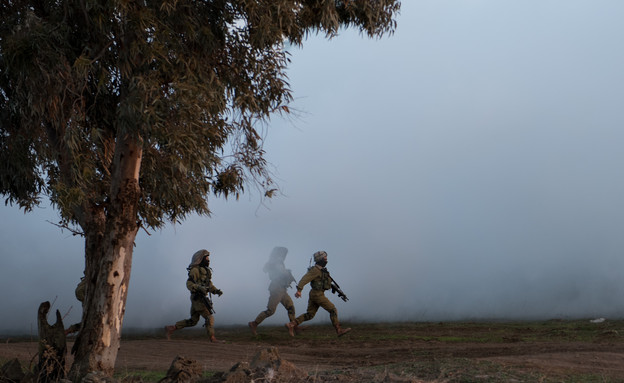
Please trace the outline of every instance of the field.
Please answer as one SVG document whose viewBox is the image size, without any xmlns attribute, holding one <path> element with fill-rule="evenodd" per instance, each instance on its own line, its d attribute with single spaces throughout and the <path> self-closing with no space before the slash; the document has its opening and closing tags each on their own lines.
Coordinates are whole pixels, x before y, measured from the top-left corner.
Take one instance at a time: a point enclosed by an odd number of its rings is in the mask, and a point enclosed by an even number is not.
<svg viewBox="0 0 624 383">
<path fill-rule="evenodd" d="M 161 330 L 124 335 L 116 366 L 117 378 L 139 377 L 144 381 L 157 381 L 164 376 L 173 359 L 178 355 L 197 360 L 203 367 L 207 377 L 227 371 L 238 362 L 248 362 L 260 348 L 276 346 L 282 358 L 307 371 L 311 381 L 360 382 L 624 382 L 624 321 L 606 321 L 602 322 L 553 320 L 542 322 L 469 322 L 348 324 L 354 331 L 338 339 L 331 327 L 323 325 L 311 326 L 295 338 L 291 338 L 283 326 L 260 326 L 256 337 L 252 336 L 247 327 L 217 327 L 217 336 L 227 342 L 222 344 L 209 343 L 201 327 L 176 332 L 169 342 Z M 26 366 L 33 361 L 37 347 L 36 340 L 2 338 L 0 342 L 0 363 L 17 356 Z"/>
</svg>

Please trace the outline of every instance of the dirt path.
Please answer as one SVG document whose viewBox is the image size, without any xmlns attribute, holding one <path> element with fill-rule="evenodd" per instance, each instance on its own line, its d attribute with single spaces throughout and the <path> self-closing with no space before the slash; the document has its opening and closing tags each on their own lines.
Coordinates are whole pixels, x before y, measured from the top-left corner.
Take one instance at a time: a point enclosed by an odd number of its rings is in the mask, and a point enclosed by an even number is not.
<svg viewBox="0 0 624 383">
<path fill-rule="evenodd" d="M 542 327 L 528 326 L 524 328 L 516 326 L 471 324 L 438 324 L 362 325 L 356 327 L 353 332 L 337 339 L 328 326 L 312 327 L 296 338 L 290 338 L 282 327 L 262 328 L 258 337 L 251 336 L 246 328 L 233 328 L 219 331 L 218 335 L 225 340 L 225 344 L 210 343 L 200 331 L 177 332 L 170 342 L 158 334 L 123 339 L 116 366 L 116 372 L 144 370 L 153 371 L 165 371 L 177 355 L 197 360 L 207 371 L 228 371 L 236 362 L 249 361 L 260 348 L 277 346 L 280 356 L 311 373 L 345 370 L 364 369 L 382 371 L 390 366 L 398 373 L 404 373 L 415 366 L 422 368 L 450 360 L 468 361 L 474 363 L 485 361 L 501 366 L 550 375 L 593 374 L 612 378 L 616 381 L 624 381 L 624 341 L 613 327 L 623 325 L 619 322 L 608 328 L 589 327 L 549 324 Z M 26 362 L 33 360 L 38 346 L 33 342 L 4 342 L 0 343 L 0 360 L 16 357 Z"/>
</svg>

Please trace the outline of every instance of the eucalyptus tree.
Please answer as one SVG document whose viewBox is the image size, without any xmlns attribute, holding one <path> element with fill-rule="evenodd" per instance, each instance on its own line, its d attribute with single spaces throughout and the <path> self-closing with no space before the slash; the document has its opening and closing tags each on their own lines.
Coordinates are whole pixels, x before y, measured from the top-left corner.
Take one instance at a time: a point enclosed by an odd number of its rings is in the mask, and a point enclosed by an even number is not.
<svg viewBox="0 0 624 383">
<path fill-rule="evenodd" d="M 237 196 L 252 184 L 270 197 L 276 188 L 267 169 L 260 130 L 274 113 L 288 113 L 292 94 L 287 81 L 288 45 L 301 46 L 308 35 L 319 33 L 330 39 L 349 26 L 372 38 L 394 32 L 400 0 L 8 0 L 0 3 L 0 191 L 8 203 L 29 211 L 45 197 L 60 212 L 61 224 L 84 236 L 87 286 L 81 329 L 73 350 L 75 357 L 69 376 L 75 380 L 94 370 L 112 374 L 120 342 L 135 237 L 142 226 L 148 230 L 181 220 L 191 213 L 209 214 L 208 197 Z"/>
</svg>

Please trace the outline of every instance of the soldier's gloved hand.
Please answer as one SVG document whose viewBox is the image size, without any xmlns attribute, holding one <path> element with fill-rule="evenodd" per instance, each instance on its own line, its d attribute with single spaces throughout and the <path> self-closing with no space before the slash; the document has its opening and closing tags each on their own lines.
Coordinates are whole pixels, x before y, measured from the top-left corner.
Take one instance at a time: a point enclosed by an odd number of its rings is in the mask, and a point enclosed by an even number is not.
<svg viewBox="0 0 624 383">
<path fill-rule="evenodd" d="M 207 294 L 207 289 L 205 287 L 201 286 L 197 288 L 197 290 L 200 294 L 205 295 Z"/>
<path fill-rule="evenodd" d="M 224 293 L 219 289 L 216 289 L 218 290 L 214 293 L 217 294 L 219 296 L 220 296 Z"/>
</svg>

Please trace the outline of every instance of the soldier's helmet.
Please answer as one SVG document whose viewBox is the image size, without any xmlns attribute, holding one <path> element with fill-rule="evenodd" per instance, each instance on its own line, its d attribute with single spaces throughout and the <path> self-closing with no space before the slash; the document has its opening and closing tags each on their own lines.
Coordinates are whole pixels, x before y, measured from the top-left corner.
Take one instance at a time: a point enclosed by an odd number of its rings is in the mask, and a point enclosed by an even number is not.
<svg viewBox="0 0 624 383">
<path fill-rule="evenodd" d="M 188 267 L 190 268 L 194 266 L 199 265 L 205 257 L 205 256 L 210 255 L 210 252 L 204 249 L 198 251 L 193 254 L 191 262 Z"/>
<path fill-rule="evenodd" d="M 318 251 L 314 253 L 313 258 L 314 256 L 314 261 L 317 262 L 321 261 L 323 258 L 327 256 L 327 253 L 324 251 Z"/>
</svg>

